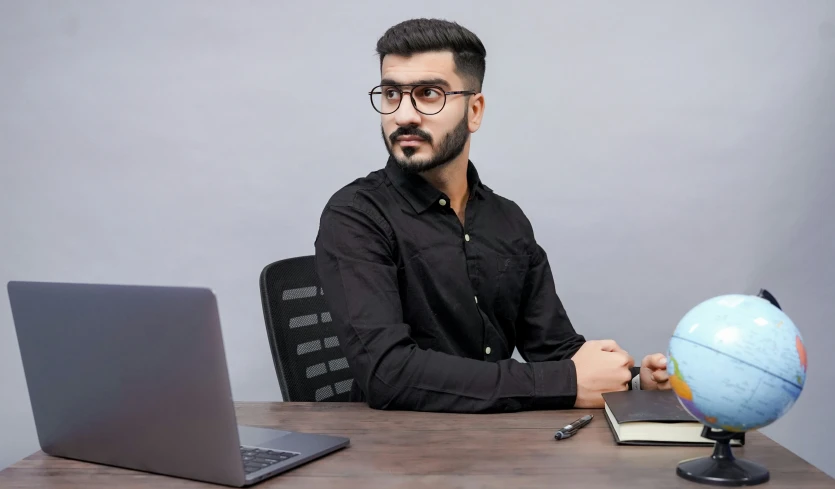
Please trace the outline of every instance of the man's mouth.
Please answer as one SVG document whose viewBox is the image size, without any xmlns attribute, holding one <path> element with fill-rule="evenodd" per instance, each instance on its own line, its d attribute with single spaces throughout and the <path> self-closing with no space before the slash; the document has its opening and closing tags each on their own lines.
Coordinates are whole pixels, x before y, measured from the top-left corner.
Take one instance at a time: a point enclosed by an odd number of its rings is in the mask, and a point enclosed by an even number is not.
<svg viewBox="0 0 835 489">
<path fill-rule="evenodd" d="M 401 136 L 397 138 L 397 140 L 401 146 L 408 147 L 412 147 L 417 146 L 425 140 L 417 136 Z"/>
</svg>

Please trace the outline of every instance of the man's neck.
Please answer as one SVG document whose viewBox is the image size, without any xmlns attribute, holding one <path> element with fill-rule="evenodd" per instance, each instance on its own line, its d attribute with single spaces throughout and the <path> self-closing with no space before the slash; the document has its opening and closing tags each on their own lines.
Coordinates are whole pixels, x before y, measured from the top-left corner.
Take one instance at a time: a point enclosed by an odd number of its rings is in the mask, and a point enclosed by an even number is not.
<svg viewBox="0 0 835 489">
<path fill-rule="evenodd" d="M 434 187 L 448 196 L 450 200 L 450 205 L 463 223 L 464 217 L 463 213 L 469 196 L 469 183 L 467 179 L 467 173 L 469 160 L 467 150 L 449 163 L 439 168 L 431 170 L 421 175 Z"/>
</svg>

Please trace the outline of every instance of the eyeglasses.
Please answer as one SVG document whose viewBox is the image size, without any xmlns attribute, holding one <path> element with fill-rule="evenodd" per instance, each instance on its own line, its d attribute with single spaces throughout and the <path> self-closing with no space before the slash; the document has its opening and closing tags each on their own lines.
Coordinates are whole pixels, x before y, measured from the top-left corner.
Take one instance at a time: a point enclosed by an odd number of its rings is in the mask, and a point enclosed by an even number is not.
<svg viewBox="0 0 835 489">
<path fill-rule="evenodd" d="M 426 115 L 433 115 L 439 113 L 445 106 L 448 95 L 472 95 L 478 93 L 474 91 L 444 91 L 442 87 L 431 85 L 401 85 L 411 87 L 411 91 L 402 91 L 401 86 L 391 85 L 380 85 L 372 89 L 369 93 L 372 105 L 377 112 L 385 115 L 393 113 L 400 107 L 404 94 L 409 94 L 413 107 L 419 112 Z"/>
</svg>

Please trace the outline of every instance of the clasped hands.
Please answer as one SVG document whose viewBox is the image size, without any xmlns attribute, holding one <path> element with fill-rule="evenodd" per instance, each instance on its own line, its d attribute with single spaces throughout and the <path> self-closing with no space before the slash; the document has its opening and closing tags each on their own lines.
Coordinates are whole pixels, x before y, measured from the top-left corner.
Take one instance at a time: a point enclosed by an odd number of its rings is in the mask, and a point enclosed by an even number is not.
<svg viewBox="0 0 835 489">
<path fill-rule="evenodd" d="M 634 359 L 613 340 L 595 340 L 586 342 L 571 358 L 575 365 L 577 380 L 577 396 L 574 407 L 583 408 L 598 408 L 603 407 L 602 393 L 628 390 L 632 377 L 630 369 L 634 366 Z M 667 364 L 666 357 L 659 352 L 644 357 L 641 362 L 640 374 L 641 390 L 667 390 L 671 388 L 668 374 L 666 370 Z"/>
</svg>

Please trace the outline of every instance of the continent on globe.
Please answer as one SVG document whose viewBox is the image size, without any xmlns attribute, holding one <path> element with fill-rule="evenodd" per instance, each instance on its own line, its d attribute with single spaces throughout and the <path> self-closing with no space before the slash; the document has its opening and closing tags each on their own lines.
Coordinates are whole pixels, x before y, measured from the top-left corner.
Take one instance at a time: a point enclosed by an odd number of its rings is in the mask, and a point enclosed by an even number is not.
<svg viewBox="0 0 835 489">
<path fill-rule="evenodd" d="M 807 366 L 807 360 L 806 353 L 804 345 L 800 336 L 796 336 L 796 347 L 801 365 L 805 373 L 806 372 Z"/>
<path fill-rule="evenodd" d="M 697 408 L 693 402 L 693 395 L 691 390 L 684 378 L 677 361 L 674 356 L 669 355 L 669 359 L 673 365 L 673 372 L 670 378 L 671 386 L 683 406 L 688 412 L 699 420 L 703 422 L 707 421 L 705 415 Z"/>
</svg>

